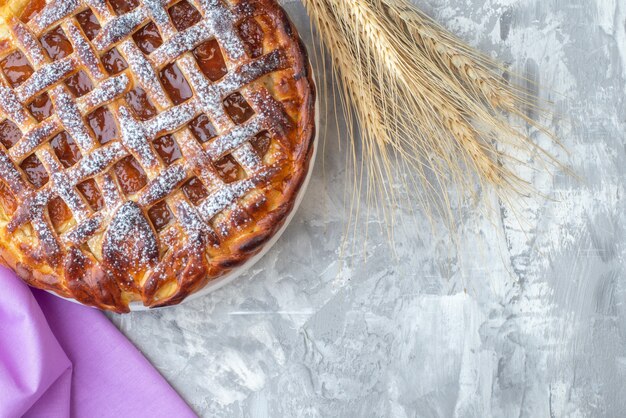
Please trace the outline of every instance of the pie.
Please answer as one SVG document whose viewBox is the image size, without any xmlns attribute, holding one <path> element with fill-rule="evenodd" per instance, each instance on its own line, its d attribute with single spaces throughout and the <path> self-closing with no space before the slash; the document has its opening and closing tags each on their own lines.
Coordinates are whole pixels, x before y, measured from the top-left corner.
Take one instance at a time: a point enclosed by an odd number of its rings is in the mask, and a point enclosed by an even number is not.
<svg viewBox="0 0 626 418">
<path fill-rule="evenodd" d="M 29 284 L 101 309 L 127 313 L 130 303 L 156 307 L 175 304 L 241 265 L 258 252 L 285 223 L 308 171 L 314 145 L 315 89 L 306 52 L 296 31 L 283 10 L 271 0 L 0 0 L 0 260 Z"/>
</svg>

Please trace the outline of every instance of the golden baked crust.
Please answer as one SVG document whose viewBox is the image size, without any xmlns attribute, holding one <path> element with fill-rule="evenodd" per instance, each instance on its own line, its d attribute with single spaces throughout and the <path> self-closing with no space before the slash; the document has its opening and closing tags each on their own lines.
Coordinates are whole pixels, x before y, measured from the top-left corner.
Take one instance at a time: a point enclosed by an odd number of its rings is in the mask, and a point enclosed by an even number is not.
<svg viewBox="0 0 626 418">
<path fill-rule="evenodd" d="M 306 53 L 292 24 L 274 0 L 54 0 L 45 5 L 39 1 L 0 0 L 0 165 L 0 258 L 27 283 L 102 309 L 126 313 L 132 300 L 154 307 L 174 304 L 251 258 L 276 233 L 291 210 L 306 175 L 313 149 L 315 92 Z"/>
</svg>

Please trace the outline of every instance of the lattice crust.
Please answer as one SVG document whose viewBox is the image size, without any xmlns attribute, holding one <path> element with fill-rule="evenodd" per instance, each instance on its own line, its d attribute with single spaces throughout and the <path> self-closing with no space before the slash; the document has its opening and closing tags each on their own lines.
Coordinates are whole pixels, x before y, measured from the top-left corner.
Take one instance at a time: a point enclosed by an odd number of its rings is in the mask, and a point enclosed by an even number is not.
<svg viewBox="0 0 626 418">
<path fill-rule="evenodd" d="M 1 243 L 3 260 L 29 283 L 104 309 L 126 311 L 130 301 L 139 300 L 150 307 L 175 303 L 249 258 L 274 234 L 292 208 L 295 196 L 304 178 L 312 148 L 314 92 L 306 56 L 295 31 L 280 8 L 271 0 L 227 2 L 219 0 L 59 0 L 50 2 L 30 19 L 8 18 L 12 34 L 3 47 L 1 58 L 20 51 L 33 73 L 18 82 L 6 67 L 0 74 L 0 126 L 20 129 L 17 142 L 0 145 Z M 208 75 L 198 58 L 198 49 L 212 42 L 223 59 L 223 67 Z M 91 123 L 94 114 L 111 115 L 119 131 L 105 142 Z M 39 117 L 33 109 L 47 93 L 53 110 L 49 116 Z M 136 190 L 126 190 L 124 184 L 138 171 L 146 183 Z M 126 65 L 111 77 L 105 62 L 114 55 Z M 200 138 L 195 130 L 200 121 L 212 124 L 213 138 Z M 101 202 L 95 208 L 85 193 L 86 182 Z M 216 167 L 225 160 L 233 173 L 229 179 Z M 72 49 L 64 54 L 53 48 L 67 41 Z M 144 106 L 137 106 L 133 100 L 145 91 Z M 32 181 L 33 173 L 48 181 L 42 185 Z M 260 137 L 265 141 L 264 150 L 252 143 Z M 168 80 L 174 80 L 180 89 L 168 88 Z M 59 153 L 59 143 L 73 152 Z M 151 35 L 138 41 L 138 33 Z M 47 41 L 54 35 L 57 45 Z M 162 44 L 153 45 L 159 36 Z"/>
</svg>

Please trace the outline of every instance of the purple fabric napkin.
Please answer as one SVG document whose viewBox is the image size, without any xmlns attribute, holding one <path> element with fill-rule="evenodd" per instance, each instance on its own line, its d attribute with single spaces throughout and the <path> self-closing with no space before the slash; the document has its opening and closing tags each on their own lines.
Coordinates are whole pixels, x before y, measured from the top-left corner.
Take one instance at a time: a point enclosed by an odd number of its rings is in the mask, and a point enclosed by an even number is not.
<svg viewBox="0 0 626 418">
<path fill-rule="evenodd" d="M 84 417 L 196 417 L 194 413 L 134 346 L 115 328 L 101 312 L 65 301 L 47 293 L 30 289 L 5 268 L 0 269 L 0 418 L 43 417 L 49 418 Z"/>
</svg>

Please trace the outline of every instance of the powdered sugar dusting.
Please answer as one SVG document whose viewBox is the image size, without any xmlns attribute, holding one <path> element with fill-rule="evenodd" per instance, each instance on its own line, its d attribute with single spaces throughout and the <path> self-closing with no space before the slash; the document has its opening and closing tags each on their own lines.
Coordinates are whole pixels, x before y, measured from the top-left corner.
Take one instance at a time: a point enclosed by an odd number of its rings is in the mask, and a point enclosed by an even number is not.
<svg viewBox="0 0 626 418">
<path fill-rule="evenodd" d="M 187 174 L 182 165 L 177 164 L 169 167 L 160 173 L 161 174 L 153 180 L 150 183 L 144 190 L 138 202 L 143 206 L 148 206 L 166 197 L 170 194 L 187 178 Z"/>
<path fill-rule="evenodd" d="M 193 59 L 186 59 L 184 58 L 178 61 L 179 67 L 189 82 L 193 87 L 196 93 L 194 98 L 197 108 L 204 113 L 210 116 L 213 123 L 219 129 L 223 129 L 230 124 L 228 116 L 225 113 L 222 102 L 223 92 L 220 87 L 221 83 L 213 84 L 204 76 Z"/>
<path fill-rule="evenodd" d="M 217 0 L 193 0 L 197 7 L 202 11 L 207 22 L 212 26 L 212 30 L 220 44 L 226 53 L 230 61 L 237 62 L 245 58 L 245 49 L 243 43 L 236 33 L 233 23 L 236 21 L 235 17 L 229 10 L 225 8 L 221 1 Z"/>
<path fill-rule="evenodd" d="M 43 211 L 50 199 L 52 195 L 51 191 L 45 188 L 37 192 L 32 192 L 32 187 L 28 188 L 31 193 L 26 194 L 24 198 L 24 204 L 20 206 L 7 226 L 7 229 L 11 232 L 15 231 L 19 226 L 27 222 L 42 216 Z"/>
<path fill-rule="evenodd" d="M 65 86 L 57 86 L 52 91 L 50 95 L 54 103 L 57 113 L 62 124 L 65 129 L 75 141 L 82 151 L 86 151 L 90 150 L 96 145 L 96 141 L 91 135 L 84 123 L 79 109 L 74 99 L 66 90 Z"/>
<path fill-rule="evenodd" d="M 206 223 L 199 218 L 195 209 L 187 202 L 183 200 L 178 201 L 174 207 L 176 214 L 179 219 L 181 224 L 185 230 L 189 235 L 194 235 L 198 233 L 210 231 Z"/>
<path fill-rule="evenodd" d="M 208 222 L 216 215 L 234 203 L 252 189 L 264 178 L 260 175 L 256 177 L 243 180 L 228 184 L 207 198 L 198 206 L 198 210 L 202 217 Z"/>
<path fill-rule="evenodd" d="M 232 91 L 239 89 L 269 73 L 277 71 L 285 67 L 285 61 L 283 58 L 283 53 L 279 50 L 275 50 L 254 60 L 242 65 L 240 71 L 234 72 L 230 72 L 220 84 L 221 91 Z"/>
<path fill-rule="evenodd" d="M 130 266 L 138 270 L 150 267 L 158 261 L 158 244 L 153 230 L 140 207 L 134 202 L 130 201 L 123 204 L 114 215 L 105 235 L 103 243 L 103 257 L 112 267 L 123 271 Z"/>
<path fill-rule="evenodd" d="M 218 159 L 247 141 L 257 133 L 263 129 L 263 124 L 261 119 L 255 117 L 242 125 L 235 126 L 232 130 L 217 138 L 209 144 L 207 151 L 213 159 Z"/>
<path fill-rule="evenodd" d="M 35 148 L 48 139 L 59 130 L 60 126 L 58 119 L 57 118 L 48 120 L 41 124 L 35 127 L 24 135 L 9 151 L 9 155 L 16 160 L 21 160 L 32 152 Z"/>
<path fill-rule="evenodd" d="M 73 22 L 69 22 L 65 26 L 66 31 L 73 44 L 75 52 L 74 55 L 85 68 L 90 75 L 92 77 L 97 80 L 105 79 L 106 75 L 102 68 L 100 61 L 91 45 L 85 37 L 82 32 Z"/>
<path fill-rule="evenodd" d="M 168 3 L 161 0 L 143 0 L 143 4 L 146 9 L 148 14 L 155 23 L 161 30 L 166 37 L 172 36 L 175 32 L 175 29 L 171 22 L 168 14 L 163 5 Z"/>
<path fill-rule="evenodd" d="M 261 167 L 262 163 L 258 155 L 250 143 L 246 142 L 241 146 L 234 151 L 233 155 L 237 161 L 244 169 L 249 175 L 255 173 L 258 168 Z"/>
<path fill-rule="evenodd" d="M 4 115 L 6 117 L 15 122 L 18 126 L 22 126 L 28 121 L 29 117 L 27 112 L 19 101 L 14 91 L 8 88 L 4 85 L 0 83 L 0 110 Z"/>
<path fill-rule="evenodd" d="M 149 61 L 134 43 L 130 41 L 125 41 L 120 46 L 120 50 L 125 54 L 129 67 L 139 82 L 141 86 L 148 94 L 151 100 L 166 108 L 170 106 L 170 102 L 159 80 L 157 73 Z"/>
<path fill-rule="evenodd" d="M 214 35 L 206 23 L 203 21 L 181 32 L 177 33 L 164 43 L 152 53 L 150 57 L 156 67 L 161 66 L 168 62 L 172 61 L 179 57 L 183 54 L 192 50 L 203 42 L 211 39 Z"/>
<path fill-rule="evenodd" d="M 158 162 L 154 151 L 149 143 L 147 134 L 142 123 L 135 120 L 132 116 L 129 109 L 125 107 L 121 107 L 119 111 L 120 123 L 122 134 L 122 141 L 125 147 L 133 152 L 137 156 L 144 167 L 152 167 L 156 166 Z"/>
<path fill-rule="evenodd" d="M 70 56 L 65 59 L 48 64 L 38 70 L 23 84 L 16 90 L 19 101 L 26 102 L 42 91 L 57 83 L 67 77 L 70 73 L 76 69 L 76 65 L 74 61 Z"/>
<path fill-rule="evenodd" d="M 98 183 L 102 192 L 102 196 L 106 206 L 111 210 L 116 208 L 121 205 L 123 201 L 123 197 L 114 180 L 109 173 L 105 173 L 101 178 Z"/>
<path fill-rule="evenodd" d="M 64 242 L 76 245 L 81 245 L 84 243 L 98 231 L 102 225 L 104 220 L 104 216 L 102 213 L 98 213 L 75 226 L 62 238 Z"/>
<path fill-rule="evenodd" d="M 91 9 L 95 11 L 97 15 L 98 15 L 106 21 L 110 20 L 114 17 L 110 10 L 108 5 L 105 0 L 85 0 L 85 2 Z"/>
<path fill-rule="evenodd" d="M 60 247 L 55 235 L 43 216 L 43 210 L 41 210 L 36 217 L 30 219 L 31 224 L 39 240 L 39 246 L 43 249 L 44 253 L 51 258 L 60 253 Z"/>
<path fill-rule="evenodd" d="M 13 24 L 12 29 L 13 33 L 23 52 L 34 65 L 37 68 L 41 66 L 45 61 L 45 59 L 42 48 L 36 38 L 21 22 L 18 21 Z"/>
<path fill-rule="evenodd" d="M 52 174 L 51 178 L 54 184 L 54 190 L 64 201 L 72 212 L 77 222 L 81 222 L 85 220 L 89 214 L 89 209 L 87 205 L 79 195 L 75 191 L 70 178 L 66 172 L 57 172 Z"/>
<path fill-rule="evenodd" d="M 85 155 L 78 165 L 70 169 L 75 184 L 78 179 L 83 179 L 88 178 L 103 172 L 111 165 L 115 162 L 128 155 L 128 153 L 120 142 L 115 142 L 110 145 L 97 149 L 86 156 Z"/>
<path fill-rule="evenodd" d="M 120 40 L 127 39 L 133 32 L 139 28 L 147 16 L 143 8 L 136 8 L 134 11 L 120 16 L 108 22 L 100 31 L 93 41 L 94 45 L 98 51 L 103 52 L 107 50 Z"/>
<path fill-rule="evenodd" d="M 197 114 L 196 106 L 194 106 L 194 102 L 187 102 L 181 105 L 162 112 L 146 124 L 146 132 L 149 137 L 155 137 L 166 132 L 172 132 L 178 130 L 183 126 L 191 121 Z"/>
<path fill-rule="evenodd" d="M 40 33 L 54 24 L 78 10 L 82 2 L 79 0 L 52 0 L 47 6 L 30 21 L 30 26 L 36 33 Z"/>
<path fill-rule="evenodd" d="M 16 196 L 21 196 L 28 187 L 16 167 L 12 161 L 7 155 L 6 153 L 0 150 L 0 177 L 7 185 Z"/>
<path fill-rule="evenodd" d="M 121 75 L 107 79 L 101 83 L 99 87 L 96 88 L 78 100 L 80 110 L 84 112 L 88 110 L 93 109 L 120 97 L 127 91 L 130 86 L 130 82 L 128 77 L 125 73 Z"/>
</svg>

